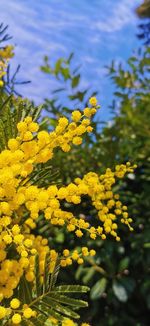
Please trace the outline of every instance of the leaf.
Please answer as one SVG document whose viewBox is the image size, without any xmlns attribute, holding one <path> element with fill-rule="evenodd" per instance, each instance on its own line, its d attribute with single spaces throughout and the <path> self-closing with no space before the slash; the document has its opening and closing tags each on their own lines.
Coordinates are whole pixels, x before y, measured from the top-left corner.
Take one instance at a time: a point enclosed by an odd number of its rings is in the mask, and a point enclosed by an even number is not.
<svg viewBox="0 0 150 326">
<path fill-rule="evenodd" d="M 11 138 L 13 137 L 13 119 L 10 109 L 10 108 L 8 105 L 5 107 L 5 111 L 3 115 L 3 121 L 5 125 L 5 133 L 7 141 Z"/>
<path fill-rule="evenodd" d="M 38 119 L 41 112 L 43 108 L 43 105 L 40 105 L 38 106 L 34 108 L 33 107 L 33 111 L 32 114 L 30 114 L 32 117 L 33 121 L 37 121 L 37 119 Z"/>
<path fill-rule="evenodd" d="M 68 96 L 70 100 L 76 100 L 76 99 L 80 100 L 81 103 L 83 101 L 85 96 L 87 92 L 87 90 L 86 90 L 82 92 L 79 91 L 75 94 L 74 95 L 70 95 Z"/>
<path fill-rule="evenodd" d="M 118 271 L 121 272 L 128 268 L 130 259 L 128 258 L 130 257 L 126 257 L 124 258 L 120 261 Z"/>
<path fill-rule="evenodd" d="M 9 139 L 17 136 L 18 132 L 17 128 L 17 124 L 18 122 L 23 120 L 26 116 L 32 116 L 33 121 L 36 121 L 38 118 L 42 108 L 42 106 L 35 107 L 30 101 L 21 99 L 20 97 L 16 98 L 11 95 L 11 96 L 5 95 L 7 94 L 2 94 L 2 95 L 0 99 L 0 150 L 4 149 L 7 145 Z"/>
<path fill-rule="evenodd" d="M 80 307 L 87 307 L 88 305 L 86 301 L 75 299 L 73 299 L 64 295 L 62 295 L 55 293 L 52 294 L 51 292 L 49 295 L 49 298 L 51 298 L 55 301 L 71 306 Z"/>
<path fill-rule="evenodd" d="M 2 104 L 0 108 L 0 116 L 2 113 L 2 111 L 6 105 L 10 100 L 12 97 L 12 95 L 8 96 L 6 96 L 6 99 Z"/>
<path fill-rule="evenodd" d="M 143 246 L 144 248 L 148 248 L 149 250 L 150 246 L 150 242 L 148 243 L 144 243 Z"/>
<path fill-rule="evenodd" d="M 39 315 L 38 318 L 34 317 L 33 319 L 33 317 L 30 319 L 34 326 L 36 325 L 37 326 L 43 326 L 44 325 L 43 321 L 44 323 L 44 320 L 41 321 L 39 318 Z M 47 317 L 43 318 L 45 319 L 46 322 Z M 29 323 L 25 324 L 28 325 L 28 324 Z"/>
<path fill-rule="evenodd" d="M 67 62 L 69 64 L 70 64 L 72 59 L 74 55 L 73 51 L 69 56 Z"/>
<path fill-rule="evenodd" d="M 24 276 L 22 276 L 20 280 L 18 292 L 18 297 L 22 302 L 27 304 L 32 302 L 32 287 L 31 283 L 28 282 Z"/>
<path fill-rule="evenodd" d="M 46 316 L 42 314 L 38 314 L 38 317 L 35 319 L 38 320 L 41 324 L 42 326 L 46 324 L 45 323 L 47 319 L 47 317 Z M 35 324 L 36 326 L 36 323 Z"/>
<path fill-rule="evenodd" d="M 5 147 L 7 143 L 5 135 L 4 126 L 3 122 L 4 121 L 0 120 L 0 150 L 3 150 Z"/>
<path fill-rule="evenodd" d="M 28 326 L 28 322 L 27 321 L 22 319 L 21 322 L 21 326 Z"/>
<path fill-rule="evenodd" d="M 103 277 L 104 278 L 102 278 L 95 283 L 91 290 L 90 296 L 92 300 L 95 300 L 101 297 L 106 288 L 107 283 L 107 279 Z"/>
<path fill-rule="evenodd" d="M 51 70 L 50 66 L 42 66 L 40 67 L 41 71 L 43 71 L 45 73 L 51 74 L 52 72 L 52 68 Z"/>
<path fill-rule="evenodd" d="M 64 67 L 66 68 L 61 68 L 61 73 L 64 78 L 64 80 L 66 80 L 70 79 L 70 71 L 68 67 Z"/>
<path fill-rule="evenodd" d="M 38 312 L 39 312 L 47 317 L 47 319 L 51 316 L 55 318 L 59 321 L 63 321 L 64 317 L 65 316 L 63 316 L 49 307 L 48 307 L 44 304 L 45 305 L 41 304 L 40 307 L 41 307 L 40 309 L 37 305 L 33 305 L 34 309 Z"/>
<path fill-rule="evenodd" d="M 64 295 L 64 293 L 83 293 L 88 291 L 89 289 L 88 287 L 77 285 L 68 285 L 70 286 L 65 285 L 54 287 L 56 282 L 59 269 L 59 258 L 57 259 L 56 264 L 54 270 L 52 274 L 49 273 L 49 268 L 50 260 L 49 253 L 46 254 L 45 260 L 43 284 L 43 291 L 41 291 L 40 277 L 39 264 L 39 257 L 40 256 L 36 255 L 35 260 L 35 281 L 36 289 L 34 298 L 32 300 L 33 302 L 30 301 L 30 307 L 37 311 L 39 317 L 41 318 L 36 323 L 36 317 L 31 319 L 31 322 L 36 325 L 41 326 L 41 319 L 46 321 L 50 315 L 60 321 L 64 320 L 64 316 L 69 318 L 78 319 L 80 316 L 74 310 L 78 309 L 78 308 L 87 306 L 87 302 L 81 300 L 70 298 Z M 26 295 L 24 301 L 26 303 Z"/>
<path fill-rule="evenodd" d="M 62 286 L 58 286 L 54 288 L 55 291 L 54 292 L 57 291 L 55 292 L 66 293 L 85 293 L 89 291 L 89 288 L 87 286 L 73 285 L 60 285 Z M 50 291 L 52 292 L 54 291 Z"/>
<path fill-rule="evenodd" d="M 59 74 L 61 70 L 61 66 L 64 61 L 64 60 L 65 59 L 61 58 L 57 60 L 55 66 L 55 72 L 57 76 L 58 72 Z"/>
<path fill-rule="evenodd" d="M 40 275 L 39 261 L 39 257 L 37 254 L 35 257 L 35 277 L 36 291 L 36 295 L 37 297 L 40 296 L 41 292 L 41 288 Z"/>
<path fill-rule="evenodd" d="M 47 296 L 48 297 L 44 297 L 42 300 L 43 306 L 45 303 L 47 307 L 48 305 L 48 308 L 51 308 L 55 310 L 59 313 L 63 314 L 68 317 L 76 319 L 78 319 L 80 316 L 76 313 L 71 310 L 67 307 L 63 307 L 62 305 L 57 302 L 54 301 Z"/>
<path fill-rule="evenodd" d="M 50 276 L 50 285 L 49 287 L 51 291 L 54 287 L 56 283 L 60 267 L 60 261 L 59 256 L 56 261 L 54 269 L 51 275 Z"/>
<path fill-rule="evenodd" d="M 60 229 L 59 232 L 55 238 L 55 241 L 58 243 L 62 244 L 63 243 L 65 238 L 64 233 L 60 233 Z"/>
<path fill-rule="evenodd" d="M 57 89 L 51 92 L 54 94 L 64 91 L 65 91 L 65 88 L 61 88 Z"/>
<path fill-rule="evenodd" d="M 45 259 L 44 268 L 44 272 L 43 287 L 43 293 L 47 292 L 49 289 L 49 272 L 50 260 L 50 256 L 49 251 L 46 255 Z"/>
<path fill-rule="evenodd" d="M 74 88 L 78 86 L 80 79 L 80 74 L 76 75 L 76 76 L 72 78 L 72 83 L 71 81 L 72 88 Z"/>
<path fill-rule="evenodd" d="M 113 284 L 113 288 L 112 286 L 115 295 L 119 301 L 124 302 L 126 302 L 128 300 L 128 296 L 127 292 L 125 288 L 122 284 L 117 281 L 114 281 Z"/>
<path fill-rule="evenodd" d="M 89 282 L 95 273 L 96 272 L 94 268 L 92 267 L 90 268 L 89 268 L 87 272 L 83 278 L 83 283 L 86 284 Z"/>
</svg>

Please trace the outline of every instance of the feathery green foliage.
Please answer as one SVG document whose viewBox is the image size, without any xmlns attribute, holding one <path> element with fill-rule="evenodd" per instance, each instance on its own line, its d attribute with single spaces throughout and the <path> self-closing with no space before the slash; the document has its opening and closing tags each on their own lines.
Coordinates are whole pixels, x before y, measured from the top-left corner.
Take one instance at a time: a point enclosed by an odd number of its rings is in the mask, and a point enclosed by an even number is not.
<svg viewBox="0 0 150 326">
<path fill-rule="evenodd" d="M 34 107 L 32 103 L 26 99 L 25 100 L 21 98 L 17 98 L 13 95 L 9 96 L 1 91 L 0 102 L 0 150 L 2 150 L 7 147 L 7 143 L 10 138 L 12 138 L 16 137 L 17 133 L 17 123 L 25 118 L 26 116 L 30 115 L 33 117 L 33 121 L 37 121 L 39 117 L 42 107 L 43 106 Z"/>
<path fill-rule="evenodd" d="M 31 325 L 43 325 L 48 319 L 51 316 L 55 318 L 59 321 L 63 321 L 64 317 L 72 318 L 73 319 L 77 319 L 81 316 L 75 311 L 80 308 L 87 307 L 87 302 L 77 299 L 72 298 L 72 296 L 75 292 L 81 296 L 82 293 L 86 293 L 89 289 L 87 286 L 73 285 L 56 285 L 59 269 L 59 258 L 57 261 L 54 269 L 52 273 L 49 272 L 49 268 L 50 262 L 49 253 L 47 253 L 45 260 L 43 283 L 41 284 L 40 278 L 39 265 L 39 259 L 37 254 L 35 261 L 35 282 L 36 286 L 33 292 L 33 288 L 23 275 L 20 285 L 17 296 L 21 301 L 23 303 L 28 303 L 29 308 L 30 307 L 39 313 L 38 317 L 35 317 L 30 320 Z M 25 325 L 30 321 L 24 318 L 25 319 L 21 321 L 21 325 Z"/>
</svg>

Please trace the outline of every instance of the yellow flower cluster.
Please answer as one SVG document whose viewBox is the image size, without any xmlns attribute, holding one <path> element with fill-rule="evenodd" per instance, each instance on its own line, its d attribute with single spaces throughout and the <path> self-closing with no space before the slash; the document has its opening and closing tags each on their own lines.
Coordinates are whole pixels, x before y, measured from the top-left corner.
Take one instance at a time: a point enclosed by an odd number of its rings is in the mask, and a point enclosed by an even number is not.
<svg viewBox="0 0 150 326">
<path fill-rule="evenodd" d="M 65 318 L 63 322 L 62 321 L 61 326 L 78 326 L 78 324 L 70 319 L 66 318 Z M 52 325 L 57 326 L 58 324 L 58 323 L 57 319 L 56 319 L 52 317 L 48 319 L 51 321 Z M 83 323 L 79 326 L 91 326 L 87 323 Z"/>
<path fill-rule="evenodd" d="M 46 255 L 49 251 L 50 259 L 50 272 L 53 271 L 58 255 L 56 251 L 48 247 L 48 241 L 40 236 L 33 235 L 32 231 L 36 226 L 37 218 L 42 214 L 45 219 L 52 225 L 62 226 L 66 225 L 68 232 L 74 232 L 77 237 L 81 238 L 86 230 L 92 240 L 99 236 L 104 240 L 109 233 L 119 241 L 120 239 L 117 234 L 118 222 L 118 216 L 122 223 L 127 224 L 132 231 L 130 224 L 133 220 L 128 217 L 127 208 L 119 200 L 119 196 L 113 193 L 112 188 L 116 181 L 116 178 L 123 178 L 125 173 L 132 172 L 134 168 L 128 163 L 124 165 L 117 166 L 114 172 L 109 169 L 103 175 L 99 176 L 93 172 L 88 173 L 82 178 L 77 178 L 67 186 L 59 187 L 55 185 L 50 185 L 46 188 L 42 188 L 32 184 L 33 173 L 39 163 L 45 163 L 53 157 L 55 148 L 60 147 L 63 151 L 67 152 L 71 149 L 71 145 L 80 145 L 82 142 L 82 134 L 92 131 L 91 123 L 90 119 L 97 109 L 97 102 L 95 98 L 90 98 L 90 107 L 85 109 L 83 115 L 79 110 L 73 111 L 71 123 L 66 117 L 61 117 L 55 130 L 49 133 L 45 131 L 39 131 L 39 125 L 32 121 L 32 117 L 27 117 L 17 125 L 18 131 L 18 137 L 8 140 L 8 147 L 0 153 L 0 265 L 0 319 L 4 319 L 8 314 L 12 319 L 13 324 L 19 324 L 22 318 L 31 318 L 36 312 L 26 305 L 22 305 L 14 295 L 14 291 L 17 287 L 22 276 L 25 275 L 27 282 L 34 282 L 34 267 L 36 254 L 39 254 L 41 282 L 43 281 L 44 267 L 44 263 Z M 92 225 L 92 218 L 88 222 L 83 218 L 76 217 L 69 211 L 62 210 L 61 204 L 64 200 L 68 203 L 78 204 L 82 201 L 82 196 L 89 196 L 93 205 L 97 211 L 97 227 Z M 61 258 L 61 266 L 71 265 L 74 260 L 81 265 L 85 256 L 95 256 L 95 251 L 84 246 L 79 253 L 76 249 L 71 252 L 66 248 L 63 252 Z M 3 299 L 10 299 L 10 307 L 6 308 L 3 305 Z M 71 321 L 70 324 L 64 321 L 63 326 L 72 326 Z M 21 304 L 21 312 L 16 311 Z M 13 250 L 13 260 L 10 254 Z"/>
<path fill-rule="evenodd" d="M 2 77 L 6 74 L 6 70 L 5 72 L 9 59 L 13 57 L 13 46 L 9 45 L 5 47 L 0 49 L 0 87 L 2 87 L 4 83 L 3 82 Z"/>
<path fill-rule="evenodd" d="M 17 325 L 21 323 L 22 318 L 29 319 L 36 316 L 36 311 L 32 310 L 28 305 L 24 304 L 21 310 L 19 310 L 20 308 L 21 302 L 17 298 L 13 298 L 10 302 L 10 308 L 6 308 L 1 306 L 0 309 L 0 319 L 2 319 L 11 313 L 12 313 L 12 321 L 13 325 Z"/>
<path fill-rule="evenodd" d="M 75 249 L 71 254 L 70 251 L 68 249 L 64 249 L 63 254 L 63 256 L 60 262 L 60 264 L 62 267 L 66 267 L 68 265 L 72 265 L 73 261 L 76 261 L 79 265 L 83 263 L 84 261 L 84 257 L 91 256 L 95 256 L 96 252 L 94 249 L 92 249 L 89 251 L 87 247 L 82 247 L 81 250 L 80 254 L 79 251 Z"/>
</svg>

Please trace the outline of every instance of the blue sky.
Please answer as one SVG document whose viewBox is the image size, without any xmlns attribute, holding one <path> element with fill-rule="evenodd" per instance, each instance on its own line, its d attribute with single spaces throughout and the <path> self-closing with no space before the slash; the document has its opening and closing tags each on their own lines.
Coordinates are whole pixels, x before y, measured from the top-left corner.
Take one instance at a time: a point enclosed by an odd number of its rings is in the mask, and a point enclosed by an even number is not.
<svg viewBox="0 0 150 326">
<path fill-rule="evenodd" d="M 42 103 L 44 97 L 48 97 L 51 92 L 56 86 L 55 82 L 40 72 L 39 67 L 43 62 L 43 57 L 46 53 L 53 62 L 60 57 L 68 56 L 71 52 L 75 52 L 75 63 L 82 65 L 81 69 L 82 77 L 82 87 L 90 86 L 94 90 L 98 90 L 101 104 L 103 108 L 102 113 L 102 119 L 109 119 L 109 113 L 108 105 L 111 104 L 112 94 L 113 89 L 110 81 L 106 76 L 106 70 L 104 66 L 109 65 L 113 59 L 123 62 L 132 54 L 132 50 L 140 46 L 140 44 L 136 37 L 138 20 L 135 15 L 134 10 L 141 0 L 41 0 L 1 0 L 1 21 L 9 25 L 9 32 L 13 37 L 13 42 L 16 46 L 16 55 L 13 61 L 13 70 L 18 63 L 22 63 L 20 79 L 31 80 L 32 83 L 19 89 L 23 95 L 32 99 L 37 103 Z"/>
</svg>

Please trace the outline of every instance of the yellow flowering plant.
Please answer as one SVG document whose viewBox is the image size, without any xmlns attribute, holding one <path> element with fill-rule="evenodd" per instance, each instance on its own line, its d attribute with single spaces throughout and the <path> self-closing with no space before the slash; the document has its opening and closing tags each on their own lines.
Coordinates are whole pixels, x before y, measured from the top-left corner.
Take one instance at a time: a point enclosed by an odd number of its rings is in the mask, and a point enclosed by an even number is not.
<svg viewBox="0 0 150 326">
<path fill-rule="evenodd" d="M 0 325 L 17 325 L 78 326 L 74 320 L 79 319 L 78 309 L 87 306 L 87 302 L 73 297 L 74 294 L 80 296 L 88 291 L 89 287 L 78 285 L 57 285 L 57 278 L 59 269 L 74 264 L 83 264 L 85 259 L 96 254 L 95 249 L 81 246 L 72 249 L 64 248 L 61 253 L 49 244 L 48 240 L 40 235 L 36 235 L 36 230 L 39 217 L 46 220 L 52 228 L 66 228 L 68 233 L 73 233 L 79 243 L 80 238 L 87 236 L 94 241 L 99 236 L 103 241 L 110 235 L 119 241 L 118 228 L 119 222 L 128 226 L 131 232 L 133 230 L 131 226 L 132 220 L 128 215 L 127 206 L 123 205 L 119 199 L 119 195 L 112 191 L 117 179 L 124 178 L 126 173 L 133 172 L 134 168 L 129 162 L 116 166 L 115 170 L 107 169 L 104 174 L 99 175 L 94 172 L 89 172 L 81 178 L 77 177 L 67 185 L 59 185 L 54 182 L 50 163 L 54 156 L 56 151 L 60 150 L 66 153 L 70 151 L 73 146 L 82 146 L 83 136 L 93 130 L 91 123 L 93 117 L 99 108 L 95 97 L 90 98 L 89 105 L 83 111 L 77 110 L 73 111 L 70 119 L 65 117 L 60 117 L 54 130 L 49 132 L 41 129 L 40 123 L 37 123 L 41 107 L 36 108 L 27 100 L 6 95 L 4 90 L 1 94 L 0 103 Z M 65 204 L 81 205 L 83 196 L 88 196 L 93 206 L 97 211 L 97 221 L 88 220 L 84 217 L 76 216 L 69 209 L 64 209 Z M 13 47 L 9 45 L 0 49 L 0 87 L 4 86 L 4 77 L 9 59 L 13 56 Z M 82 326 L 88 326 L 87 322 L 80 324 Z"/>
<path fill-rule="evenodd" d="M 92 132 L 91 119 L 99 107 L 96 98 L 92 97 L 89 102 L 89 107 L 82 112 L 78 110 L 73 111 L 70 122 L 65 116 L 60 118 L 56 127 L 53 131 L 49 132 L 42 130 L 36 121 L 38 114 L 34 108 L 22 100 L 14 100 L 10 111 L 9 97 L 0 117 L 0 132 L 3 137 L 1 141 L 0 166 L 0 286 L 0 325 L 53 325 L 72 326 L 77 324 L 72 320 L 80 317 L 75 309 L 88 306 L 85 301 L 72 298 L 73 293 L 81 294 L 88 291 L 88 287 L 75 285 L 56 285 L 57 275 L 60 267 L 64 268 L 74 263 L 83 264 L 84 257 L 96 255 L 93 248 L 81 247 L 80 252 L 76 247 L 71 251 L 66 248 L 61 253 L 49 247 L 48 240 L 34 233 L 40 214 L 53 227 L 66 227 L 67 231 L 74 233 L 74 237 L 81 238 L 86 234 L 94 240 L 98 237 L 105 240 L 108 235 L 113 236 L 117 241 L 121 240 L 117 232 L 119 221 L 127 225 L 132 232 L 131 224 L 132 220 L 128 215 L 127 208 L 119 199 L 119 195 L 113 193 L 113 186 L 118 178 L 123 178 L 126 173 L 133 172 L 134 167 L 128 163 L 116 166 L 115 171 L 108 170 L 100 176 L 93 172 L 89 172 L 82 178 L 77 178 L 66 186 L 48 183 L 43 186 L 39 185 L 39 168 L 42 164 L 41 177 L 49 167 L 48 163 L 53 158 L 56 149 L 69 152 L 72 146 L 78 146 L 82 144 L 83 134 Z M 68 210 L 62 209 L 62 203 L 72 203 L 79 206 L 84 195 L 90 197 L 92 205 L 97 211 L 97 221 L 92 226 L 92 217 L 89 222 L 83 218 L 76 216 Z M 23 114 L 18 115 L 20 106 Z"/>
</svg>

